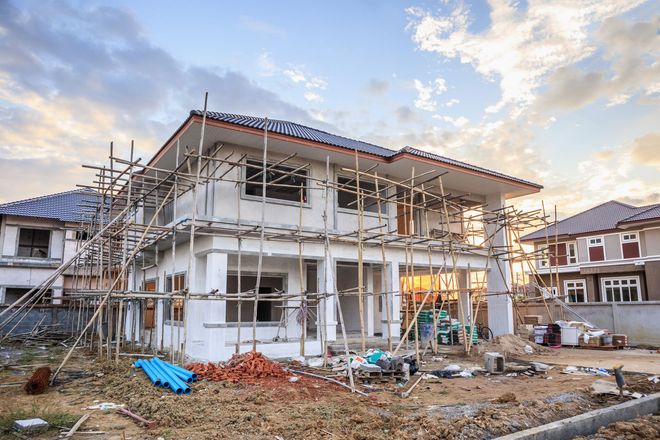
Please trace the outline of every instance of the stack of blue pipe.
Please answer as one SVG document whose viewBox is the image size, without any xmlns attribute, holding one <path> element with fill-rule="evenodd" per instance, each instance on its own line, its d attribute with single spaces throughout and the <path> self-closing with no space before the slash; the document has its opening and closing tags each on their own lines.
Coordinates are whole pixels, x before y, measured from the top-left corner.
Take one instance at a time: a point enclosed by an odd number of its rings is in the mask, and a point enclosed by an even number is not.
<svg viewBox="0 0 660 440">
<path fill-rule="evenodd" d="M 177 394 L 191 394 L 190 384 L 197 380 L 197 374 L 185 369 L 161 360 L 155 357 L 151 360 L 145 359 L 138 359 L 134 364 L 136 368 L 141 368 L 156 387 L 169 388 Z"/>
</svg>

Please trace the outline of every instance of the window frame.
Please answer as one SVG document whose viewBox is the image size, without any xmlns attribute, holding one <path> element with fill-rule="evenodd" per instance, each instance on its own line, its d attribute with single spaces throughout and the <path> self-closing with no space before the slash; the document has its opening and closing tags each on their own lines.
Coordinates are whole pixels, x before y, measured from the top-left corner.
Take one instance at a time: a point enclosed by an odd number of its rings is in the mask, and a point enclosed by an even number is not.
<svg viewBox="0 0 660 440">
<path fill-rule="evenodd" d="M 356 208 L 345 207 L 339 206 L 339 195 L 342 190 L 336 189 L 334 191 L 336 208 L 338 213 L 354 214 L 358 214 L 357 203 L 355 204 Z M 339 173 L 336 177 L 336 181 L 337 185 L 343 185 L 340 181 L 340 179 L 344 179 L 355 180 L 355 176 L 347 175 L 349 174 Z M 384 217 L 388 216 L 388 202 L 386 199 L 381 201 L 381 216 Z M 378 203 L 374 203 L 375 211 L 370 211 L 364 210 L 363 212 L 365 216 L 369 216 L 378 217 Z M 373 189 L 375 192 L 376 182 L 368 178 L 360 178 L 360 184 L 365 183 L 375 186 Z M 379 192 L 381 193 L 381 198 L 387 197 L 385 188 L 379 188 Z M 366 197 L 364 200 L 374 198 L 372 197 Z"/>
<path fill-rule="evenodd" d="M 631 260 L 643 257 L 642 256 L 640 239 L 639 232 L 635 231 L 636 232 L 623 232 L 619 234 L 620 236 L 621 258 L 624 260 Z M 625 255 L 625 250 L 624 245 L 637 244 L 637 256 L 627 257 Z M 633 236 L 634 234 L 634 238 L 624 238 L 627 236 Z"/>
<path fill-rule="evenodd" d="M 579 263 L 578 252 L 577 244 L 576 240 L 571 242 L 566 242 L 567 265 L 569 266 L 573 266 L 578 264 Z M 574 257 L 571 257 L 570 247 L 571 248 L 572 247 L 574 251 Z M 573 258 L 575 261 L 571 261 Z"/>
<path fill-rule="evenodd" d="M 241 198 L 245 200 L 258 201 L 262 201 L 262 195 L 253 195 L 247 193 L 247 178 L 248 162 L 252 162 L 261 167 L 264 159 L 251 157 L 247 157 L 241 165 L 241 179 L 242 183 L 240 184 Z M 311 200 L 310 183 L 311 169 L 306 168 L 297 171 L 297 173 L 306 172 L 308 176 L 305 178 L 304 193 L 304 201 L 302 205 L 303 208 L 311 208 Z M 300 207 L 301 205 L 300 200 L 297 201 L 268 197 L 268 188 L 266 188 L 266 196 L 265 198 L 267 203 L 278 204 Z M 286 164 L 279 164 L 278 167 L 284 167 L 293 170 L 299 167 Z M 266 167 L 276 164 L 277 161 L 267 160 Z M 257 182 L 251 182 L 251 184 L 262 185 L 261 179 Z M 260 169 L 254 168 L 258 172 Z"/>
<path fill-rule="evenodd" d="M 174 316 L 180 317 L 182 319 L 175 319 L 171 314 L 171 305 L 168 301 L 163 308 L 164 320 L 165 322 L 182 323 L 184 314 L 185 313 L 184 306 L 185 304 L 183 299 L 169 300 L 175 302 L 174 309 Z M 187 288 L 188 279 L 186 271 L 180 271 L 173 274 L 165 274 L 165 291 L 172 293 L 174 283 L 174 277 L 183 276 L 183 288 L 173 291 L 176 292 Z M 168 282 L 173 283 L 171 286 L 168 286 Z M 180 312 L 176 311 L 180 308 Z"/>
<path fill-rule="evenodd" d="M 603 235 L 595 236 L 586 237 L 587 251 L 587 257 L 589 262 L 594 262 L 607 261 L 607 254 L 605 244 L 605 239 Z M 595 248 L 597 247 L 601 247 L 603 251 L 603 260 L 592 260 L 591 255 L 589 251 L 590 248 Z M 598 244 L 592 244 L 591 241 L 593 240 L 598 240 L 601 242 Z"/>
<path fill-rule="evenodd" d="M 601 278 L 600 282 L 601 286 L 601 302 L 609 303 L 624 302 L 643 302 L 641 286 L 641 280 L 639 276 L 622 276 L 620 277 L 609 277 Z M 629 288 L 633 286 L 636 288 L 637 300 L 623 301 L 623 289 L 624 285 L 620 282 L 624 280 L 628 282 L 625 286 Z M 613 289 L 617 288 L 620 290 L 619 295 L 621 300 L 617 302 L 614 291 L 612 294 L 613 301 L 609 301 L 607 298 L 607 292 L 606 290 L 608 287 Z M 612 282 L 619 281 L 618 285 L 611 284 L 610 286 L 606 286 L 606 282 Z M 629 282 L 634 279 L 634 284 Z M 629 290 L 630 299 L 632 295 Z"/>
<path fill-rule="evenodd" d="M 588 294 L 587 290 L 586 279 L 572 279 L 570 280 L 564 280 L 563 284 L 564 286 L 564 291 L 566 298 L 566 303 L 579 304 L 584 303 L 588 303 Z M 583 296 L 584 300 L 582 301 L 570 301 L 570 297 L 569 290 L 579 288 L 575 284 L 579 283 L 582 285 L 581 288 L 583 292 Z M 569 287 L 568 283 L 573 283 L 574 285 L 573 287 Z"/>
<path fill-rule="evenodd" d="M 16 249 L 15 256 L 21 258 L 26 258 L 42 260 L 51 258 L 51 252 L 53 236 L 52 229 L 27 226 L 18 226 L 18 232 L 16 238 Z M 21 232 L 26 230 L 35 231 L 46 231 L 48 234 L 48 240 L 46 256 L 45 257 L 33 256 L 32 255 L 26 256 L 19 255 L 20 249 L 22 247 L 27 247 L 21 244 Z M 32 237 L 32 242 L 30 246 L 31 251 L 30 254 L 34 248 L 34 233 Z M 43 246 L 36 246 L 39 248 L 43 248 Z"/>
</svg>

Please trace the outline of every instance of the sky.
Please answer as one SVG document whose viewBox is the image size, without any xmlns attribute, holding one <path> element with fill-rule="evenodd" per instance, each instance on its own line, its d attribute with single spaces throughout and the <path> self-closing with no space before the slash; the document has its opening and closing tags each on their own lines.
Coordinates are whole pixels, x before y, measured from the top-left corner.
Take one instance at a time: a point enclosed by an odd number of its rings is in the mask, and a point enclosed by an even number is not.
<svg viewBox="0 0 660 440">
<path fill-rule="evenodd" d="M 211 110 L 289 120 L 395 149 L 408 145 L 540 183 L 545 187 L 542 193 L 513 201 L 524 210 L 556 205 L 561 218 L 613 199 L 637 205 L 660 203 L 660 2 L 639 0 L 487 1 L 254 1 L 250 2 L 100 1 L 30 1 L 0 0 L 0 203 L 72 189 L 91 180 L 90 171 L 80 164 L 106 164 L 111 140 L 124 155 L 134 139 L 138 157 L 148 159 L 186 118 L 190 110 L 203 108 L 204 92 L 208 91 Z"/>
</svg>

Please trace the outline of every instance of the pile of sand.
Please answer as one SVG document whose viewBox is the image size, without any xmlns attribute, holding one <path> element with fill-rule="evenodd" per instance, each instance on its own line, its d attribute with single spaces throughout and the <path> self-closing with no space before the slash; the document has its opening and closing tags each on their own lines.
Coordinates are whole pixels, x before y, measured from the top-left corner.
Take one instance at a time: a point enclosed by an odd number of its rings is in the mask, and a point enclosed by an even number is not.
<svg viewBox="0 0 660 440">
<path fill-rule="evenodd" d="M 542 353 L 547 353 L 553 350 L 512 334 L 501 335 L 497 337 L 492 341 L 484 344 L 478 345 L 478 353 L 482 354 L 485 352 L 498 352 L 507 356 L 512 356 L 516 357 L 527 356 Z M 532 353 L 528 353 L 525 348 L 529 346 L 532 350 Z"/>
</svg>

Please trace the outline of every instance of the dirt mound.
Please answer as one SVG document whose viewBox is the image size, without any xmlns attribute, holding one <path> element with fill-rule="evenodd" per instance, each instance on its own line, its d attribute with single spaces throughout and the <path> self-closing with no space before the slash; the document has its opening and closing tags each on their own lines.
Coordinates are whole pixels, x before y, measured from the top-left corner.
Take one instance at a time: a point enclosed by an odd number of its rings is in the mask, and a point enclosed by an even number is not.
<svg viewBox="0 0 660 440">
<path fill-rule="evenodd" d="M 263 378 L 288 378 L 290 375 L 284 370 L 280 364 L 270 360 L 258 352 L 249 352 L 249 353 L 238 355 L 234 355 L 230 360 L 223 364 L 215 364 L 210 362 L 206 364 L 200 363 L 193 363 L 186 365 L 187 369 L 196 373 L 200 378 L 215 381 L 223 381 L 249 383 L 254 383 Z"/>
<path fill-rule="evenodd" d="M 547 353 L 552 351 L 551 349 L 537 344 L 531 341 L 523 339 L 516 335 L 511 334 L 507 334 L 496 337 L 494 341 L 479 345 L 478 346 L 478 354 L 482 354 L 485 352 L 497 352 L 509 356 L 526 356 L 532 354 Z M 527 346 L 531 347 L 533 353 L 528 353 L 525 349 Z"/>
<path fill-rule="evenodd" d="M 597 433 L 587 437 L 577 437 L 576 440 L 583 440 L 587 439 L 598 440 L 616 440 L 620 439 L 633 440 L 643 440 L 655 438 L 660 438 L 660 415 L 649 415 L 625 421 L 617 422 L 604 427 L 600 428 Z"/>
</svg>

